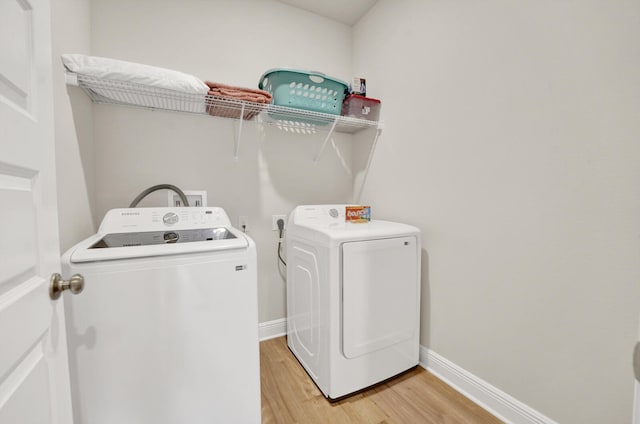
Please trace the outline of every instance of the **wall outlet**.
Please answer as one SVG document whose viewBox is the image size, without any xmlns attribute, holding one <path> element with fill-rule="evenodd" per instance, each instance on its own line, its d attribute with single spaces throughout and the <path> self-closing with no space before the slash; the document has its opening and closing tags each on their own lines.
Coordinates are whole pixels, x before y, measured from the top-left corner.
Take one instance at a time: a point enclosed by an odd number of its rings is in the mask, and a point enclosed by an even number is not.
<svg viewBox="0 0 640 424">
<path fill-rule="evenodd" d="M 190 207 L 203 207 L 207 206 L 207 192 L 203 190 L 185 190 L 184 193 L 187 198 Z M 168 192 L 168 205 L 171 207 L 180 207 L 184 206 L 179 195 L 170 189 Z"/>
<path fill-rule="evenodd" d="M 246 232 L 248 231 L 249 227 L 249 221 L 248 216 L 239 216 L 238 221 L 238 228 L 243 231 Z"/>
<path fill-rule="evenodd" d="M 286 224 L 287 220 L 286 215 L 272 215 L 272 230 L 274 231 L 278 231 L 279 229 L 277 223 L 279 219 L 282 219 L 284 222 L 284 228 L 286 228 Z"/>
</svg>

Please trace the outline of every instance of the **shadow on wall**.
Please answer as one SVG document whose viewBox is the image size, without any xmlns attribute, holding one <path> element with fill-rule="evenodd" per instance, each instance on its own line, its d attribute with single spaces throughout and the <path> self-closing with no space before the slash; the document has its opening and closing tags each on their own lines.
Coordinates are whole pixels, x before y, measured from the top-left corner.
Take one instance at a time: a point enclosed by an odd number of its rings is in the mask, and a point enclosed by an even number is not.
<svg viewBox="0 0 640 424">
<path fill-rule="evenodd" d="M 421 251 L 421 296 L 420 319 L 420 344 L 425 347 L 430 348 L 430 343 L 431 305 L 431 298 L 429 276 L 429 256 L 427 250 L 423 248 Z"/>
<path fill-rule="evenodd" d="M 87 168 L 93 161 L 91 142 L 93 130 L 91 125 L 92 119 L 92 113 L 91 102 L 83 92 L 78 87 L 67 86 L 67 90 L 71 107 L 75 131 L 78 141 L 78 145 L 81 162 L 85 176 L 91 176 L 91 170 Z M 90 187 L 87 187 L 87 192 L 91 193 Z M 88 185 L 91 182 L 86 180 Z"/>
<path fill-rule="evenodd" d="M 183 114 L 166 111 L 108 105 L 94 105 L 95 155 L 99 160 L 95 162 L 97 218 L 101 219 L 106 211 L 115 207 L 126 207 L 143 190 L 157 184 L 172 184 L 184 190 L 205 190 L 208 195 L 208 205 L 223 207 L 234 223 L 238 222 L 232 218 L 259 210 L 258 198 L 261 188 L 258 180 L 256 136 L 253 123 L 244 126 L 238 159 L 234 159 L 234 120 L 191 114 Z M 140 207 L 169 205 L 167 191 L 160 191 L 152 194 L 141 202 Z"/>
<path fill-rule="evenodd" d="M 377 129 L 371 128 L 354 134 L 353 139 L 352 150 L 353 156 L 352 160 L 353 180 L 353 196 L 352 201 L 355 203 L 360 203 L 370 166 L 375 153 L 375 145 Z"/>
<path fill-rule="evenodd" d="M 269 180 L 275 193 L 293 205 L 302 204 L 346 203 L 351 200 L 353 193 L 353 177 L 362 171 L 354 168 L 352 149 L 353 141 L 351 136 L 335 132 L 327 140 L 328 128 L 310 131 L 302 133 L 264 124 L 260 129 L 260 178 L 262 182 Z"/>
<path fill-rule="evenodd" d="M 80 182 L 84 182 L 84 190 L 92 217 L 94 216 L 95 207 L 94 184 L 94 175 L 93 173 L 94 161 L 93 123 L 91 102 L 87 97 L 78 87 L 66 86 L 66 89 L 69 99 L 77 142 L 80 163 L 75 166 L 82 166 L 82 171 L 83 179 L 73 181 L 74 190 L 79 189 L 74 185 Z M 94 227 L 97 225 L 94 218 L 92 223 Z M 60 152 L 65 155 L 71 152 Z"/>
</svg>

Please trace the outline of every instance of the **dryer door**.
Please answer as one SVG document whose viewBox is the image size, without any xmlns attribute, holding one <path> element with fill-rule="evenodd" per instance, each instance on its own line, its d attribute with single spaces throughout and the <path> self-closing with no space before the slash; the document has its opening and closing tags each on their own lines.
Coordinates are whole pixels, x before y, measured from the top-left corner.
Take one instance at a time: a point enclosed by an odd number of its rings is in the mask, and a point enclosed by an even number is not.
<svg viewBox="0 0 640 424">
<path fill-rule="evenodd" d="M 419 253 L 415 236 L 343 243 L 342 248 L 342 348 L 345 357 L 354 358 L 392 345 L 409 339 L 418 331 L 419 321 Z"/>
</svg>

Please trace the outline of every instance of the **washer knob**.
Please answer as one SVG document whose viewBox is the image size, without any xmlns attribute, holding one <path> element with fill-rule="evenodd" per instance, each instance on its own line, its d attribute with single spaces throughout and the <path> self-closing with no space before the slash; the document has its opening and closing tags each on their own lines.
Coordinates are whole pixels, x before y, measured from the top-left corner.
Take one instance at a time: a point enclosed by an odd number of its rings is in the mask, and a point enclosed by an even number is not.
<svg viewBox="0 0 640 424">
<path fill-rule="evenodd" d="M 163 221 L 165 225 L 172 225 L 178 222 L 179 218 L 177 214 L 173 212 L 167 212 L 163 217 Z"/>
<path fill-rule="evenodd" d="M 165 243 L 175 243 L 178 241 L 179 237 L 180 236 L 176 233 L 172 231 L 171 231 L 164 233 L 164 236 L 163 236 Z"/>
</svg>

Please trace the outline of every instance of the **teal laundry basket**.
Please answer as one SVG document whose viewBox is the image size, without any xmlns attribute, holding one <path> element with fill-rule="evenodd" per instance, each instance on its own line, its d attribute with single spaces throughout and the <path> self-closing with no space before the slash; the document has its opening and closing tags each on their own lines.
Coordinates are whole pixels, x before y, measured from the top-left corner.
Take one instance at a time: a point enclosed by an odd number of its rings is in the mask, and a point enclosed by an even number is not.
<svg viewBox="0 0 640 424">
<path fill-rule="evenodd" d="M 259 88 L 267 91 L 273 95 L 273 104 L 282 106 L 335 115 L 340 115 L 345 94 L 348 88 L 347 83 L 319 72 L 307 71 L 283 68 L 277 68 L 266 71 L 259 80 Z"/>
</svg>

